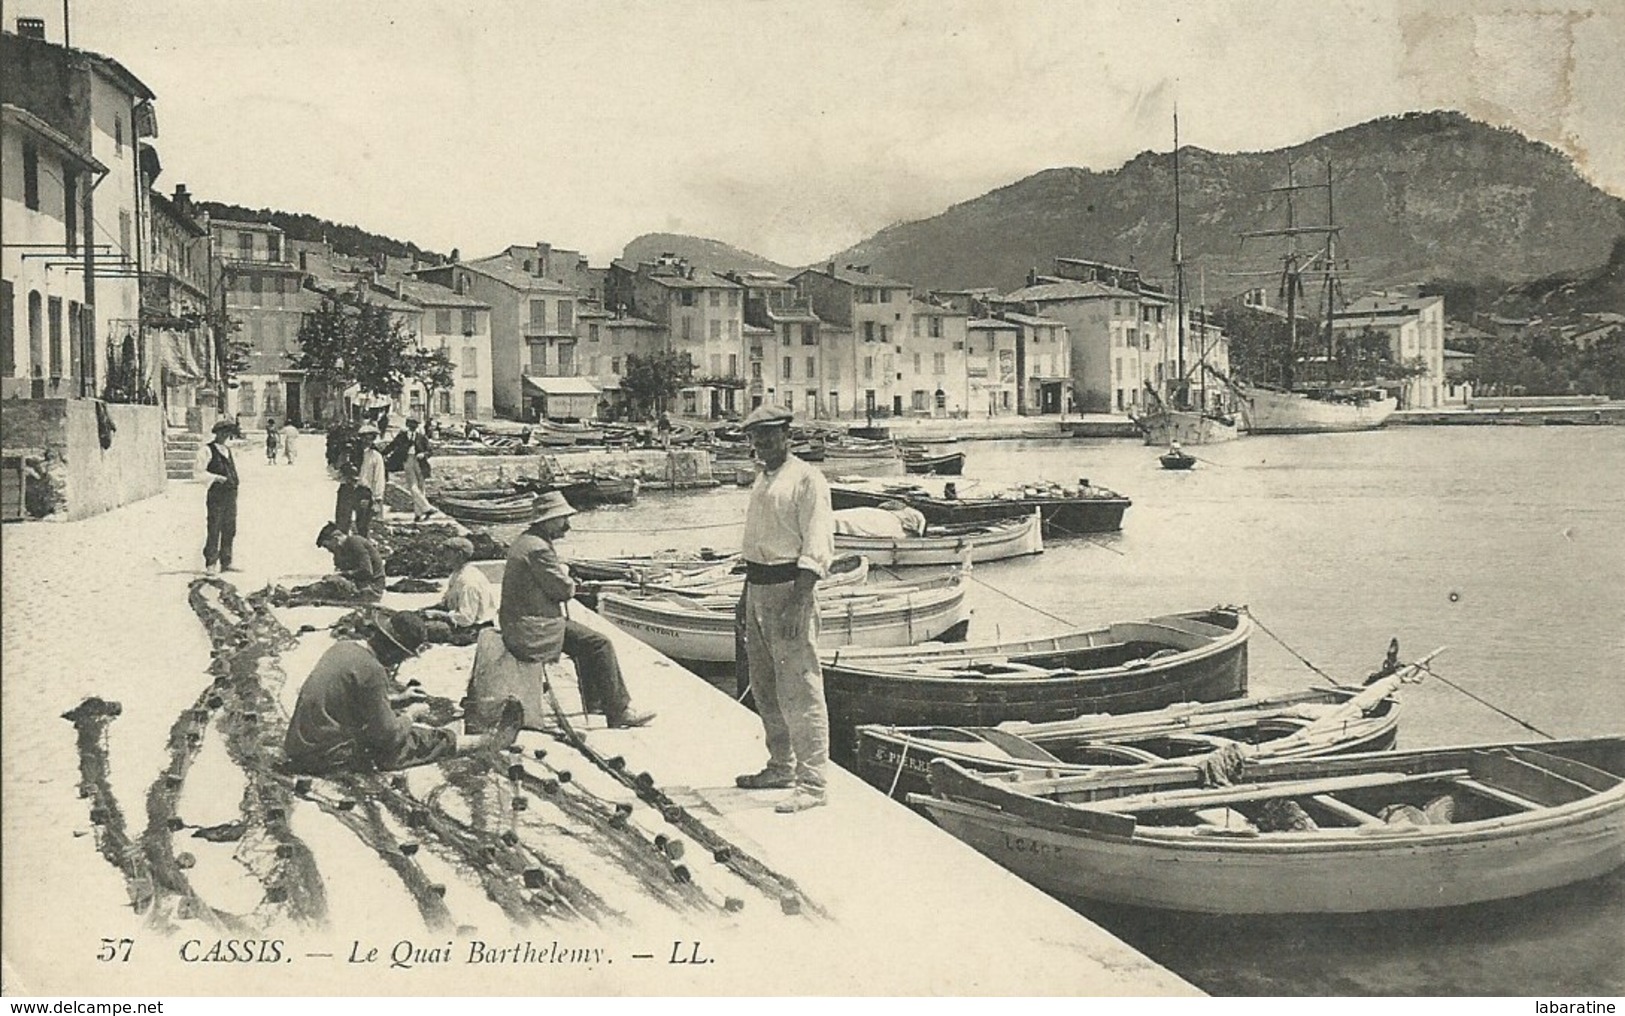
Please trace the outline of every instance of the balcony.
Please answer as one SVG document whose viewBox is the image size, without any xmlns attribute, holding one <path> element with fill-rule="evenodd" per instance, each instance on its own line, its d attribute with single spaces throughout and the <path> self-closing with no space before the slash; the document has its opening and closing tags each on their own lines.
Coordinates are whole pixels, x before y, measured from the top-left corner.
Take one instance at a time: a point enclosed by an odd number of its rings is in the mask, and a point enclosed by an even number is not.
<svg viewBox="0 0 1625 1016">
<path fill-rule="evenodd" d="M 522 376 L 531 377 L 577 377 L 582 375 L 572 365 L 552 366 L 533 364 L 522 364 L 521 368 Z"/>
</svg>

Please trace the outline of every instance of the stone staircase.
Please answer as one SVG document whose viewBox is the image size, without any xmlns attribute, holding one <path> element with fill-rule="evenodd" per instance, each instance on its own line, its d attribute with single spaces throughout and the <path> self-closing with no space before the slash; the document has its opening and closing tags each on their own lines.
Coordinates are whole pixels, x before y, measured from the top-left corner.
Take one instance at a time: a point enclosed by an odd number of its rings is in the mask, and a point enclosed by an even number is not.
<svg viewBox="0 0 1625 1016">
<path fill-rule="evenodd" d="M 190 480 L 195 478 L 195 460 L 200 447 L 205 443 L 205 436 L 185 430 L 172 429 L 166 434 L 165 465 L 167 478 L 171 480 Z"/>
</svg>

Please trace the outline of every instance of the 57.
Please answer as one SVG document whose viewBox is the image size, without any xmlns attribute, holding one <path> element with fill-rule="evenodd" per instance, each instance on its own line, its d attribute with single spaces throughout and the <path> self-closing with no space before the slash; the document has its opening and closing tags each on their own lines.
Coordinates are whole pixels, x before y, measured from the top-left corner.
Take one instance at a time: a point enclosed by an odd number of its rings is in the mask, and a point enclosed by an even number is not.
<svg viewBox="0 0 1625 1016">
<path fill-rule="evenodd" d="M 117 939 L 104 937 L 100 939 L 100 946 L 97 952 L 96 959 L 100 962 L 128 962 L 130 958 L 134 940 L 130 938 L 121 938 Z"/>
</svg>

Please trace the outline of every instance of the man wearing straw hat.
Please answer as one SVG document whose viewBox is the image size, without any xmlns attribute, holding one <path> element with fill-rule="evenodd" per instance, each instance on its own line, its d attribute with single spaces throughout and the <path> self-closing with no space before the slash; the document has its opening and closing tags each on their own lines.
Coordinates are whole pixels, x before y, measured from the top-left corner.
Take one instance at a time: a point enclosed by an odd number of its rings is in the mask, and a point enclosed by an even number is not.
<svg viewBox="0 0 1625 1016">
<path fill-rule="evenodd" d="M 768 403 L 751 412 L 742 425 L 762 466 L 751 489 L 741 547 L 747 570 L 742 604 L 746 655 L 751 689 L 765 732 L 769 758 L 764 770 L 737 777 L 736 784 L 745 789 L 794 788 L 794 793 L 775 805 L 780 813 L 794 813 L 824 804 L 829 750 L 828 715 L 817 648 L 818 626 L 815 584 L 826 575 L 834 555 L 834 524 L 828 485 L 820 472 L 789 453 L 791 411 Z"/>
<path fill-rule="evenodd" d="M 655 713 L 632 709 L 612 641 L 566 616 L 566 606 L 575 593 L 574 581 L 553 546 L 570 530 L 569 518 L 576 512 L 560 492 L 550 491 L 537 496 L 531 526 L 510 544 L 500 594 L 499 623 L 503 643 L 511 655 L 522 662 L 551 662 L 562 652 L 571 656 L 577 673 L 583 707 L 587 711 L 601 711 L 612 728 L 639 727 L 651 722 Z"/>
<path fill-rule="evenodd" d="M 515 698 L 503 702 L 498 723 L 484 735 L 460 735 L 448 727 L 431 727 L 413 721 L 426 710 L 425 694 L 415 685 L 397 694 L 391 676 L 403 661 L 419 654 L 425 640 L 422 620 L 412 613 L 375 610 L 372 615 L 366 641 L 339 640 L 322 655 L 299 692 L 283 743 L 291 772 L 318 775 L 344 771 L 399 770 L 481 750 L 498 751 L 514 743 L 522 721 L 522 708 Z"/>
</svg>

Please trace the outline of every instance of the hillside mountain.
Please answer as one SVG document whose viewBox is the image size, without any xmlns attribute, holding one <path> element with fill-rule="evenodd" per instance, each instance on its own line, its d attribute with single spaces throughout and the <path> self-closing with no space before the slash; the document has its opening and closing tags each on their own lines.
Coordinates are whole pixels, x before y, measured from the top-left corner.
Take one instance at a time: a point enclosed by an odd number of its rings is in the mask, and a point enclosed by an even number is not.
<svg viewBox="0 0 1625 1016">
<path fill-rule="evenodd" d="M 327 241 L 337 253 L 358 257 L 385 254 L 398 257 L 414 257 L 426 261 L 435 261 L 438 255 L 409 242 L 370 232 L 353 225 L 336 223 L 304 213 L 290 212 L 266 208 L 252 209 L 229 203 L 213 201 L 197 201 L 197 208 L 214 218 L 250 222 L 270 223 L 279 227 L 292 239 L 307 241 Z"/>
<path fill-rule="evenodd" d="M 1230 296 L 1253 285 L 1274 289 L 1284 239 L 1238 239 L 1242 231 L 1286 226 L 1284 196 L 1265 192 L 1286 183 L 1289 160 L 1297 183 L 1324 183 L 1326 160 L 1332 164 L 1340 262 L 1348 257 L 1347 284 L 1353 290 L 1439 279 L 1517 283 L 1559 274 L 1584 275 L 1608 260 L 1614 240 L 1625 235 L 1625 203 L 1582 180 L 1568 156 L 1513 131 L 1491 127 L 1450 111 L 1381 118 L 1275 152 L 1221 154 L 1184 146 L 1180 152 L 1182 235 L 1190 291 L 1195 295 L 1204 268 L 1209 300 Z M 932 218 L 894 225 L 827 260 L 871 265 L 877 273 L 912 281 L 922 288 L 1019 287 L 1030 267 L 1048 273 L 1057 254 L 1140 266 L 1148 278 L 1169 280 L 1173 233 L 1173 160 L 1171 152 L 1145 152 L 1113 171 L 1052 168 L 953 207 Z M 1300 192 L 1296 204 L 1299 225 L 1326 223 L 1325 190 Z M 1305 236 L 1300 249 L 1313 249 L 1316 238 Z"/>
<path fill-rule="evenodd" d="M 800 270 L 779 264 L 761 256 L 716 240 L 680 234 L 652 233 L 639 236 L 628 243 L 624 249 L 622 259 L 634 265 L 641 261 L 652 261 L 664 254 L 675 254 L 692 264 L 718 272 L 768 271 L 786 278 Z"/>
</svg>

